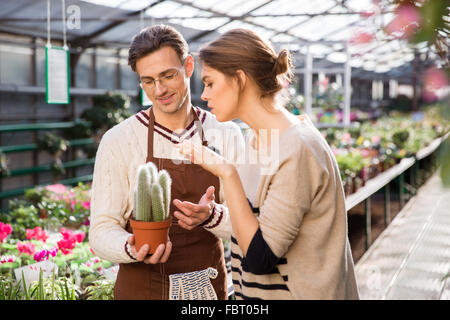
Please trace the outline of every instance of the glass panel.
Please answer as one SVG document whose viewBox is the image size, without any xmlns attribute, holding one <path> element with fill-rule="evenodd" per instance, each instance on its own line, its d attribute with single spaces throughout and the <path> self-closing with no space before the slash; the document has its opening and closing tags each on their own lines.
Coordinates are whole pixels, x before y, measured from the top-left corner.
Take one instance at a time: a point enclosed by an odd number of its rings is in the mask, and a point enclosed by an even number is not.
<svg viewBox="0 0 450 320">
<path fill-rule="evenodd" d="M 245 14 L 255 8 L 256 8 L 268 0 L 262 0 L 244 1 L 240 0 L 236 5 L 230 7 L 230 11 L 223 11 L 223 12 L 227 12 L 227 14 L 237 16 Z M 222 8 L 220 8 L 221 10 L 222 11 Z M 253 13 L 254 12 L 250 13 L 253 14 Z"/>
<path fill-rule="evenodd" d="M 45 87 L 45 48 L 41 47 L 37 47 L 39 48 L 36 48 L 36 85 L 41 87 Z"/>
<path fill-rule="evenodd" d="M 275 33 L 264 28 L 260 28 L 247 23 L 240 21 L 236 20 L 222 27 L 217 30 L 220 33 L 225 33 L 225 32 L 235 28 L 244 28 L 252 30 L 257 33 L 260 37 L 267 39 L 270 39 L 273 34 Z"/>
<path fill-rule="evenodd" d="M 97 52 L 96 62 L 97 82 L 97 87 L 104 89 L 115 89 L 116 85 L 115 81 L 116 73 L 117 58 L 115 56 L 115 50 L 98 49 Z"/>
<path fill-rule="evenodd" d="M 147 14 L 154 17 L 165 18 L 181 7 L 181 5 L 177 3 L 170 1 L 165 1 L 147 10 L 146 13 Z"/>
<path fill-rule="evenodd" d="M 128 66 L 128 62 L 127 59 L 126 59 L 121 58 L 120 61 L 121 85 L 122 89 L 127 90 L 138 90 L 139 88 L 139 80 L 137 74 L 133 72 L 130 66 Z"/>
<path fill-rule="evenodd" d="M 170 23 L 181 25 L 185 27 L 191 28 L 199 30 L 213 30 L 224 24 L 230 20 L 227 18 L 197 18 L 195 19 L 169 19 Z"/>
<path fill-rule="evenodd" d="M 30 76 L 31 60 L 32 50 L 29 48 L 0 44 L 0 83 L 4 83 L 20 85 L 30 85 Z"/>
<path fill-rule="evenodd" d="M 75 71 L 75 84 L 71 84 L 71 86 L 73 86 L 81 88 L 89 88 L 91 85 L 90 77 L 91 75 L 91 65 L 92 55 L 90 54 L 82 54 L 79 59 L 76 66 Z"/>
</svg>

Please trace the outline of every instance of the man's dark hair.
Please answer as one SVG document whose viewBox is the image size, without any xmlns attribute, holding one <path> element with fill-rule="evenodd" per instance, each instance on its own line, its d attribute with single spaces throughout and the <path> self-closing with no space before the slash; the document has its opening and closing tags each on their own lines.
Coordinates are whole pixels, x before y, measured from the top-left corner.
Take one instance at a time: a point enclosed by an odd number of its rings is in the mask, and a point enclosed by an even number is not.
<svg viewBox="0 0 450 320">
<path fill-rule="evenodd" d="M 164 47 L 170 47 L 174 49 L 178 56 L 181 62 L 183 62 L 187 55 L 189 50 L 188 45 L 184 38 L 177 30 L 170 26 L 166 25 L 154 25 L 144 29 L 138 34 L 134 36 L 130 46 L 128 58 L 128 65 L 131 65 L 132 70 L 136 72 L 136 63 L 139 59 Z"/>
</svg>

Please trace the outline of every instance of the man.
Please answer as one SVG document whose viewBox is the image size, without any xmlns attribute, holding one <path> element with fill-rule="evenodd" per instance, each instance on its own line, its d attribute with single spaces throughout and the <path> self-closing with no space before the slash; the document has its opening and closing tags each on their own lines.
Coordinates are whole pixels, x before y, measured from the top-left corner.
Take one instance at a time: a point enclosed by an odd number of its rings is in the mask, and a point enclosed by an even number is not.
<svg viewBox="0 0 450 320">
<path fill-rule="evenodd" d="M 97 256 L 120 264 L 114 292 L 116 299 L 159 299 L 180 298 L 180 278 L 194 279 L 188 283 L 181 283 L 183 298 L 227 298 L 226 271 L 224 262 L 222 241 L 207 230 L 218 224 L 227 211 L 226 207 L 214 201 L 221 201 L 220 180 L 199 166 L 185 161 L 176 146 L 187 139 L 209 146 L 221 154 L 231 162 L 235 162 L 245 143 L 238 126 L 232 122 L 219 123 L 211 113 L 191 105 L 190 80 L 194 70 L 194 59 L 188 52 L 188 45 L 179 32 L 170 26 L 158 25 L 144 29 L 133 38 L 129 52 L 129 65 L 139 76 L 142 88 L 153 104 L 151 108 L 140 112 L 107 131 L 102 139 L 97 152 L 92 189 L 91 209 L 90 244 Z M 136 174 L 138 166 L 151 160 L 158 168 L 167 170 L 172 178 L 172 195 L 171 214 L 174 219 L 169 234 L 170 241 L 159 246 L 153 255 L 148 255 L 149 247 L 145 245 L 137 253 L 134 243 L 134 237 L 128 222 L 132 214 Z M 210 282 L 196 281 L 196 276 L 210 275 Z"/>
</svg>

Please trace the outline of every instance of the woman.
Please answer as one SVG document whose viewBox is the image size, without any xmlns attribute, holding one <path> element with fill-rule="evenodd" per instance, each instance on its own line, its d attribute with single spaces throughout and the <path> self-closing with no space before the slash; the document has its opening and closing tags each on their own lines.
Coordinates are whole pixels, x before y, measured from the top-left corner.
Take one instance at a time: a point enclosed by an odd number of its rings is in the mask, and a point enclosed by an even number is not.
<svg viewBox="0 0 450 320">
<path fill-rule="evenodd" d="M 353 261 L 347 234 L 347 222 L 344 195 L 337 164 L 332 152 L 324 139 L 307 117 L 296 117 L 283 108 L 279 94 L 285 81 L 290 79 L 291 60 L 288 50 L 283 50 L 277 56 L 271 46 L 250 30 L 237 29 L 229 31 L 199 51 L 199 57 L 202 64 L 202 79 L 205 85 L 202 97 L 218 120 L 225 121 L 239 118 L 251 128 L 252 136 L 248 144 L 248 152 L 237 169 L 207 147 L 185 143 L 180 147 L 180 152 L 215 175 L 222 179 L 228 212 L 213 215 L 202 225 L 213 233 L 224 236 L 232 226 L 232 273 L 236 297 L 244 299 L 358 299 L 358 291 L 355 279 Z M 190 219 L 179 212 L 175 212 L 182 225 Z"/>
</svg>

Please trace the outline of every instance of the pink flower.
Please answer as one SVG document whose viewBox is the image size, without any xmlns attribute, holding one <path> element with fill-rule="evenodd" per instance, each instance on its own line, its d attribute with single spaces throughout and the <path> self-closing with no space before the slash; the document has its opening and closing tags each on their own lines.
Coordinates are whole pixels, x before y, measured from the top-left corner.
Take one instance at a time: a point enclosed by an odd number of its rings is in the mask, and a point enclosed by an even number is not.
<svg viewBox="0 0 450 320">
<path fill-rule="evenodd" d="M 420 26 L 422 22 L 422 19 L 419 12 L 415 6 L 407 4 L 403 4 L 398 7 L 395 11 L 396 15 L 392 21 L 386 26 L 386 31 L 388 34 L 400 39 L 409 38 L 413 35 Z"/>
<path fill-rule="evenodd" d="M 54 185 L 49 185 L 44 188 L 47 190 L 58 194 L 62 194 L 67 191 L 67 187 L 61 184 L 52 184 Z"/>
<path fill-rule="evenodd" d="M 78 233 L 76 235 L 76 239 L 78 243 L 80 243 L 84 240 L 85 236 L 85 233 L 83 232 Z"/>
<path fill-rule="evenodd" d="M 8 236 L 8 235 L 12 233 L 12 228 L 10 224 L 5 224 L 1 222 L 0 223 L 0 243 L 3 243 L 4 241 Z"/>
<path fill-rule="evenodd" d="M 379 136 L 372 136 L 371 139 L 372 143 L 376 144 L 379 143 L 380 143 L 381 139 L 381 137 Z"/>
<path fill-rule="evenodd" d="M 426 70 L 424 74 L 424 90 L 423 97 L 426 102 L 431 102 L 438 98 L 438 93 L 441 89 L 445 89 L 449 84 L 449 80 L 447 74 L 441 69 L 435 68 L 431 68 Z"/>
<path fill-rule="evenodd" d="M 77 242 L 79 243 L 83 241 L 85 237 L 85 233 L 84 232 L 80 232 L 76 234 L 75 234 L 70 230 L 63 228 L 61 228 L 61 234 L 63 237 L 63 239 L 57 242 L 58 247 L 64 255 L 71 253 L 72 251 L 75 247 Z"/>
<path fill-rule="evenodd" d="M 1 256 L 0 259 L 0 264 L 7 263 L 12 263 L 16 261 L 16 257 L 12 255 L 8 255 L 6 256 Z"/>
<path fill-rule="evenodd" d="M 329 78 L 327 77 L 325 78 L 321 81 L 319 81 L 319 86 L 320 86 L 326 89 L 328 86 L 329 82 Z"/>
<path fill-rule="evenodd" d="M 57 242 L 58 249 L 65 255 L 72 253 L 72 251 L 75 247 L 75 242 L 71 241 L 67 239 L 63 239 Z"/>
<path fill-rule="evenodd" d="M 89 210 L 90 208 L 90 201 L 85 201 L 87 202 L 83 202 L 82 205 L 86 210 Z"/>
<path fill-rule="evenodd" d="M 369 33 L 365 31 L 359 31 L 350 39 L 350 43 L 353 44 L 366 44 L 371 42 L 375 39 L 374 35 Z"/>
<path fill-rule="evenodd" d="M 39 240 L 45 242 L 48 238 L 49 237 L 47 232 L 40 227 L 36 227 L 33 229 L 26 229 L 26 238 L 30 240 L 34 238 L 35 240 Z"/>
<path fill-rule="evenodd" d="M 362 156 L 366 158 L 370 156 L 370 151 L 366 149 L 362 149 L 361 152 Z"/>
<path fill-rule="evenodd" d="M 352 142 L 351 141 L 351 137 L 350 133 L 346 132 L 342 135 L 342 141 L 348 143 Z"/>
<path fill-rule="evenodd" d="M 48 260 L 48 251 L 46 249 L 42 249 L 44 250 L 38 251 L 34 254 L 34 259 L 36 262 L 45 261 L 43 260 Z"/>
<path fill-rule="evenodd" d="M 53 248 L 49 250 L 47 249 L 42 249 L 42 250 L 35 253 L 34 256 L 34 260 L 37 262 L 48 260 L 50 255 L 53 257 L 55 257 L 57 253 L 58 249 L 57 247 L 53 247 Z"/>
<path fill-rule="evenodd" d="M 48 250 L 48 254 L 52 256 L 53 257 L 55 257 L 56 256 L 58 251 L 58 247 L 53 247 L 52 249 Z"/>
<path fill-rule="evenodd" d="M 35 250 L 35 245 L 30 242 L 22 243 L 23 242 L 18 242 L 17 245 L 17 249 L 22 253 L 30 255 L 30 256 L 34 254 Z"/>
</svg>

